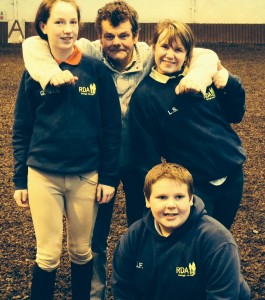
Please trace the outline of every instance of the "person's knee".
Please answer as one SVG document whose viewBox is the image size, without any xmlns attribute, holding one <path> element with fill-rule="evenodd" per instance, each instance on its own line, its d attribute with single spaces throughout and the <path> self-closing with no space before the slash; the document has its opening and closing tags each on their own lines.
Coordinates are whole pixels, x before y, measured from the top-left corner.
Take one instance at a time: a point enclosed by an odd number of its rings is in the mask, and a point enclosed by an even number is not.
<svg viewBox="0 0 265 300">
<path fill-rule="evenodd" d="M 49 257 L 43 258 L 45 257 L 38 257 L 37 255 L 36 261 L 37 265 L 43 270 L 49 272 L 51 272 L 57 269 L 60 263 L 60 258 L 56 257 Z"/>
<path fill-rule="evenodd" d="M 60 246 L 56 247 L 55 246 L 53 247 L 48 246 L 47 247 L 48 243 L 45 247 L 39 243 L 37 248 L 36 261 L 37 265 L 42 269 L 46 271 L 50 272 L 58 268 L 59 264 L 60 264 L 61 248 Z M 52 251 L 50 250 L 53 249 Z"/>
<path fill-rule="evenodd" d="M 82 265 L 86 263 L 91 260 L 92 260 L 93 256 L 92 255 L 92 251 L 90 247 L 75 247 L 75 249 L 68 249 L 71 262 L 76 263 L 74 264 Z"/>
</svg>

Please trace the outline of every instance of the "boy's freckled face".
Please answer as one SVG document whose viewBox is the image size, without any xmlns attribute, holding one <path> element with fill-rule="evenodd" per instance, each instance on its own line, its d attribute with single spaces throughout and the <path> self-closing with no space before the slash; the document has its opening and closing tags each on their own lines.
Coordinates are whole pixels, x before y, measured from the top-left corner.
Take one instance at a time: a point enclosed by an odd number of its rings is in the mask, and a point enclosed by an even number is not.
<svg viewBox="0 0 265 300">
<path fill-rule="evenodd" d="M 161 231 L 164 236 L 168 236 L 177 228 L 184 224 L 188 218 L 190 213 L 190 208 L 193 204 L 193 197 L 190 196 L 188 192 L 188 185 L 177 182 L 172 179 L 164 178 L 160 179 L 152 185 L 152 189 L 149 201 L 146 201 L 146 206 L 151 209 L 153 215 L 160 228 Z"/>
</svg>

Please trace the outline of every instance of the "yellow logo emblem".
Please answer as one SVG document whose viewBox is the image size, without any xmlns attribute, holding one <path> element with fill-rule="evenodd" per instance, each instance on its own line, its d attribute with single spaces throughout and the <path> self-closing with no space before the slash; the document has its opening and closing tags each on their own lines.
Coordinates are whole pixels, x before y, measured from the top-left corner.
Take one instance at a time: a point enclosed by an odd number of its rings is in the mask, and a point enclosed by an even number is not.
<svg viewBox="0 0 265 300">
<path fill-rule="evenodd" d="M 208 101 L 211 100 L 215 99 L 216 97 L 216 95 L 213 88 L 211 86 L 208 91 L 208 93 L 207 91 L 204 97 L 204 99 Z"/>
<path fill-rule="evenodd" d="M 96 94 L 96 85 L 95 83 L 91 83 L 88 87 L 79 87 L 79 93 L 82 95 L 88 95 L 92 96 Z"/>
<path fill-rule="evenodd" d="M 193 263 L 189 263 L 188 267 L 176 267 L 176 271 L 177 275 L 181 277 L 194 276 L 196 275 L 196 267 L 195 262 L 191 262 Z"/>
</svg>

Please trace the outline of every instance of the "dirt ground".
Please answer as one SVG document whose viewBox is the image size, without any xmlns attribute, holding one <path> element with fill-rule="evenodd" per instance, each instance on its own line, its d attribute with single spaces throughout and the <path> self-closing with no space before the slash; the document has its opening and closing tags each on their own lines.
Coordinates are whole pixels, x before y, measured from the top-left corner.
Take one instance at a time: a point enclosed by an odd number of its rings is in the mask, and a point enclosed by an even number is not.
<svg viewBox="0 0 265 300">
<path fill-rule="evenodd" d="M 247 94 L 247 110 L 244 120 L 235 127 L 241 138 L 248 154 L 248 159 L 245 165 L 245 191 L 241 206 L 233 226 L 232 231 L 238 244 L 241 253 L 242 269 L 245 278 L 252 290 L 252 299 L 265 299 L 265 242 L 264 223 L 265 201 L 263 197 L 263 191 L 265 187 L 264 178 L 264 151 L 265 147 L 264 132 L 265 102 L 264 95 L 265 63 L 265 45 L 246 46 L 212 45 L 203 45 L 217 52 L 224 66 L 242 78 Z M 23 69 L 21 50 L 20 46 L 0 46 L 0 143 L 1 147 L 0 158 L 0 250 L 0 300 L 15 299 L 29 299 L 31 274 L 31 270 L 34 263 L 35 253 L 35 239 L 29 211 L 17 208 L 12 198 L 13 192 L 12 176 L 13 166 L 11 140 L 13 109 L 17 89 Z M 121 186 L 116 201 L 111 231 L 108 242 L 108 278 L 112 269 L 110 263 L 114 247 L 118 239 L 126 229 L 124 197 Z M 55 299 L 71 299 L 70 292 L 69 264 L 64 242 L 64 250 L 57 278 Z M 108 299 L 113 299 L 109 285 L 108 287 Z"/>
</svg>

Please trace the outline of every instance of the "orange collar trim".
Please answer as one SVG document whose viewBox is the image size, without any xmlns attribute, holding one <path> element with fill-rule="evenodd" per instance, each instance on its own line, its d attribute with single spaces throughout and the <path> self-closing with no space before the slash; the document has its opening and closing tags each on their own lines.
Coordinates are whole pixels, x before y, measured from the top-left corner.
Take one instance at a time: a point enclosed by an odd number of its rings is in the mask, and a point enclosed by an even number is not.
<svg viewBox="0 0 265 300">
<path fill-rule="evenodd" d="M 74 50 L 70 56 L 64 61 L 63 61 L 56 59 L 57 63 L 60 64 L 63 62 L 64 62 L 71 65 L 77 65 L 79 64 L 82 57 L 82 53 L 76 45 L 74 45 Z"/>
</svg>

